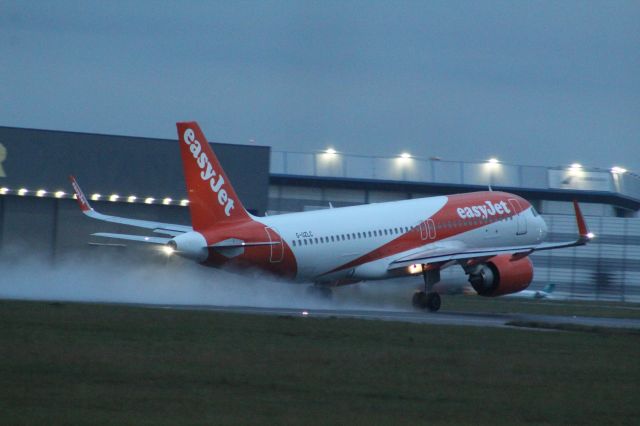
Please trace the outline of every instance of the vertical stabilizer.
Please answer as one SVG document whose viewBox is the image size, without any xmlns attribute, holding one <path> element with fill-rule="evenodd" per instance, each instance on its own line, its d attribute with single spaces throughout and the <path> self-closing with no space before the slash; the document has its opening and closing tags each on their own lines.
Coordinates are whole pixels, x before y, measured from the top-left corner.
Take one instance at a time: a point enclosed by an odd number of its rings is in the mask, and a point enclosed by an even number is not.
<svg viewBox="0 0 640 426">
<path fill-rule="evenodd" d="M 218 224 L 239 221 L 252 220 L 243 206 L 224 171 L 199 126 L 196 122 L 178 122 L 177 128 L 185 180 L 188 196 L 193 229 L 197 231 L 212 227 Z"/>
</svg>

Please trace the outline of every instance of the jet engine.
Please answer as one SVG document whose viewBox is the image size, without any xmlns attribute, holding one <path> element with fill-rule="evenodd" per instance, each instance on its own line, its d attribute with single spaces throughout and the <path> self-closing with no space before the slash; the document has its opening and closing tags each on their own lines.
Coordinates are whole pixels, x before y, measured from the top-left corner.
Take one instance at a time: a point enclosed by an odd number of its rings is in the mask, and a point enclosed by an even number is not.
<svg viewBox="0 0 640 426">
<path fill-rule="evenodd" d="M 479 295 L 484 296 L 491 297 L 518 292 L 527 288 L 533 279 L 533 266 L 531 260 L 527 257 L 515 260 L 511 259 L 512 255 L 501 255 L 492 258 L 489 262 L 476 265 L 469 275 L 469 281 L 474 289 Z"/>
</svg>

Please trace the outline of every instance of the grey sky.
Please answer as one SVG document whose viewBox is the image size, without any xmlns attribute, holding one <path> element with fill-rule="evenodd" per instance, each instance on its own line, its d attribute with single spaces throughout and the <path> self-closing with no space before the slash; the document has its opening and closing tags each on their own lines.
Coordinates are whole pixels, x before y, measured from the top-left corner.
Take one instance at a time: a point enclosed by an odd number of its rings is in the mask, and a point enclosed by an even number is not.
<svg viewBox="0 0 640 426">
<path fill-rule="evenodd" d="M 332 145 L 341 151 L 391 156 L 405 150 L 419 156 L 439 156 L 446 159 L 475 160 L 496 156 L 503 161 L 524 164 L 559 165 L 577 161 L 586 165 L 604 167 L 621 165 L 640 173 L 640 1 L 467 2 L 441 1 L 348 2 L 344 1 L 178 2 L 0 1 L 0 125 L 158 137 L 175 138 L 175 121 L 198 119 L 210 140 L 245 144 L 251 139 L 275 149 L 309 151 Z"/>
</svg>

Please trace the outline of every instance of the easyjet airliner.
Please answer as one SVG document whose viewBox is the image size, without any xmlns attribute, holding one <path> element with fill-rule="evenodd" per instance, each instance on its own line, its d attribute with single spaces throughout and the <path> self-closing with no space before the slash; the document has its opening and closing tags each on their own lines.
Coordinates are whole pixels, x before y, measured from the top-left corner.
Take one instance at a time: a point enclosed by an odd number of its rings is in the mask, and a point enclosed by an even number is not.
<svg viewBox="0 0 640 426">
<path fill-rule="evenodd" d="M 299 282 L 312 283 L 320 293 L 330 293 L 332 287 L 359 282 L 420 274 L 424 277 L 424 288 L 413 295 L 412 303 L 417 308 L 438 311 L 441 303 L 440 295 L 432 289 L 440 279 L 440 270 L 455 265 L 461 266 L 479 295 L 495 296 L 518 292 L 528 287 L 533 277 L 533 267 L 528 255 L 535 251 L 585 245 L 591 237 L 577 203 L 574 204 L 578 233 L 576 240 L 556 243 L 544 242 L 547 231 L 546 224 L 530 203 L 517 195 L 495 191 L 477 192 L 261 217 L 254 216 L 247 212 L 201 130 L 196 122 L 180 122 L 177 127 L 192 222 L 189 226 L 110 216 L 95 212 L 72 176 L 72 184 L 83 213 L 92 218 L 151 230 L 164 237 L 106 233 L 97 233 L 93 235 L 162 245 L 179 255 L 209 266 L 228 266 L 257 268 Z"/>
</svg>

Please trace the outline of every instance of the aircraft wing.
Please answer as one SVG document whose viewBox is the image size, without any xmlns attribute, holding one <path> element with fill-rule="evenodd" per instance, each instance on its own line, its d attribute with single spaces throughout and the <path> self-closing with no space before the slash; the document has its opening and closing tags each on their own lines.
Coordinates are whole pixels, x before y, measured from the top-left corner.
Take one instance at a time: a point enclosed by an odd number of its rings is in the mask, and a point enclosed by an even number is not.
<svg viewBox="0 0 640 426">
<path fill-rule="evenodd" d="M 574 207 L 579 234 L 576 240 L 563 242 L 549 243 L 542 243 L 529 245 L 506 247 L 472 248 L 463 247 L 454 245 L 449 247 L 430 249 L 394 260 L 387 269 L 392 270 L 402 268 L 415 264 L 424 264 L 445 263 L 451 261 L 475 260 L 484 261 L 497 255 L 510 254 L 515 257 L 524 257 L 536 251 L 548 250 L 562 248 L 584 245 L 588 243 L 594 236 L 587 228 L 584 218 L 576 201 L 574 201 Z"/>
<path fill-rule="evenodd" d="M 83 213 L 87 216 L 98 220 L 126 225 L 139 228 L 150 229 L 158 233 L 174 236 L 191 231 L 193 227 L 182 225 L 143 220 L 126 218 L 102 214 L 96 211 L 92 208 L 77 182 L 74 176 L 70 176 L 70 180 L 78 202 Z M 123 238 L 126 237 L 134 237 L 126 234 L 116 234 L 102 235 L 99 232 L 96 236 L 134 240 L 138 239 L 132 238 Z M 149 240 L 139 240 L 145 242 L 152 242 Z M 141 237 L 153 239 L 154 237 Z"/>
</svg>

